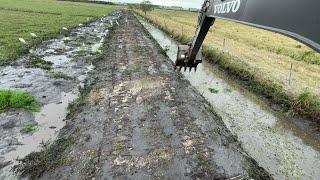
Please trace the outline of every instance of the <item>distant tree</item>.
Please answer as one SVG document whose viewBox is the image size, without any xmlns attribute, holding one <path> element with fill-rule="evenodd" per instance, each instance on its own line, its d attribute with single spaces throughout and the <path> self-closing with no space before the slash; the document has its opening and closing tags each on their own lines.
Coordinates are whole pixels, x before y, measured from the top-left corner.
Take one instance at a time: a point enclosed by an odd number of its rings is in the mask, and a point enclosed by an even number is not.
<svg viewBox="0 0 320 180">
<path fill-rule="evenodd" d="M 128 8 L 132 10 L 135 9 L 139 9 L 140 7 L 140 5 L 138 4 L 130 3 L 128 6 Z"/>
<path fill-rule="evenodd" d="M 147 0 L 144 0 L 144 1 L 140 3 L 140 8 L 145 14 L 146 16 L 147 11 L 152 11 L 153 10 L 153 6 L 151 2 Z"/>
<path fill-rule="evenodd" d="M 129 3 L 128 8 L 132 10 L 136 8 L 135 7 L 134 4 L 130 4 Z"/>
</svg>

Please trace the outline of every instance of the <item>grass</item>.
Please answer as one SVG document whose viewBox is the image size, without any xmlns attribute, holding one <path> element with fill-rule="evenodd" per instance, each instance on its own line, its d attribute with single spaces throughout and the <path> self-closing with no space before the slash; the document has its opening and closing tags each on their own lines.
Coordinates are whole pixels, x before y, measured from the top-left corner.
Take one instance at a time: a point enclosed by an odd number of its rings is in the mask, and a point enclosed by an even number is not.
<svg viewBox="0 0 320 180">
<path fill-rule="evenodd" d="M 208 88 L 208 89 L 211 93 L 215 94 L 219 93 L 219 90 L 218 90 L 214 88 Z"/>
<path fill-rule="evenodd" d="M 36 57 L 32 58 L 27 62 L 26 67 L 31 68 L 39 68 L 47 70 L 50 70 L 52 67 L 53 63 L 48 61 L 46 61 L 43 59 L 39 57 Z"/>
<path fill-rule="evenodd" d="M 143 71 L 143 68 L 140 66 L 134 66 L 136 67 L 132 67 L 126 70 L 127 72 L 133 74 L 134 73 L 138 73 Z"/>
<path fill-rule="evenodd" d="M 49 0 L 0 0 L 0 63 L 7 63 L 16 59 L 20 56 L 28 52 L 28 49 L 35 46 L 44 40 L 51 39 L 61 34 L 65 34 L 66 32 L 62 30 L 62 27 L 72 28 L 78 26 L 79 23 L 86 24 L 104 15 L 108 14 L 120 6 L 114 6 L 97 4 L 72 2 Z M 20 37 L 26 40 L 27 44 L 21 44 L 18 39 Z M 35 33 L 38 37 L 32 37 L 29 33 Z"/>
<path fill-rule="evenodd" d="M 39 106 L 33 96 L 26 92 L 17 91 L 11 90 L 0 90 L 0 111 L 2 111 L 11 108 L 20 109 L 24 109 L 34 111 L 39 111 Z"/>
<path fill-rule="evenodd" d="M 38 125 L 35 125 L 29 124 L 20 129 L 20 132 L 23 133 L 27 134 L 28 133 L 36 131 L 38 129 Z"/>
<path fill-rule="evenodd" d="M 50 170 L 55 168 L 55 167 L 67 164 L 73 160 L 68 157 L 66 152 L 68 152 L 75 141 L 71 136 L 65 136 L 58 139 L 51 144 L 47 143 L 42 144 L 42 151 L 40 152 L 33 152 L 23 159 L 18 160 L 19 164 L 13 167 L 14 171 L 21 174 L 21 177 L 24 177 L 29 176 L 30 179 L 36 179 L 40 177 L 45 170 Z"/>
<path fill-rule="evenodd" d="M 314 95 L 307 91 L 302 93 L 297 97 L 296 97 L 293 105 L 294 111 L 295 112 L 311 119 L 313 119 L 313 121 L 320 122 L 320 102 L 317 96 Z"/>
<path fill-rule="evenodd" d="M 234 90 L 231 88 L 226 88 L 225 87 L 224 92 L 228 93 L 232 93 Z"/>
<path fill-rule="evenodd" d="M 319 115 L 320 109 L 316 102 L 320 102 L 320 54 L 314 51 L 308 47 L 292 39 L 282 35 L 232 22 L 218 19 L 210 30 L 204 43 L 204 54 L 207 60 L 217 63 L 221 67 L 228 73 L 239 80 L 245 86 L 254 92 L 258 93 L 283 107 L 283 111 L 289 111 L 320 123 L 320 119 Z M 196 27 L 198 14 L 192 12 L 165 10 L 156 10 L 149 13 L 146 18 L 176 40 L 182 43 L 187 43 L 192 41 Z M 313 97 L 313 101 L 309 98 L 304 98 L 308 103 L 301 104 L 299 97 L 304 95 L 306 88 L 309 95 Z M 142 12 L 136 11 L 139 15 L 144 16 Z M 292 76 L 289 84 L 290 72 Z M 293 65 L 292 72 L 289 71 Z"/>
<path fill-rule="evenodd" d="M 58 79 L 62 79 L 69 80 L 73 79 L 73 78 L 61 72 L 49 71 L 48 74 L 52 77 Z"/>
<path fill-rule="evenodd" d="M 139 51 L 141 48 L 138 43 L 133 43 L 135 44 L 131 47 L 132 51 L 137 52 L 135 53 L 139 52 Z"/>
</svg>

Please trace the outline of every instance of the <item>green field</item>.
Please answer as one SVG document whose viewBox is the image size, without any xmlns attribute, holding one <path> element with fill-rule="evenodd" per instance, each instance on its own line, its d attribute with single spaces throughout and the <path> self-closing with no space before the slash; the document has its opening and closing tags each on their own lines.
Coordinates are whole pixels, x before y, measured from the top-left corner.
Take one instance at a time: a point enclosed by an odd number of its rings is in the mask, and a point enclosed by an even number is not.
<svg viewBox="0 0 320 180">
<path fill-rule="evenodd" d="M 204 43 L 204 52 L 208 60 L 215 62 L 230 73 L 243 81 L 248 85 L 250 89 L 263 95 L 288 109 L 307 117 L 320 122 L 320 54 L 314 51 L 310 48 L 288 37 L 275 33 L 232 22 L 218 19 L 210 30 Z M 156 24 L 163 30 L 179 41 L 183 43 L 191 42 L 195 32 L 198 20 L 198 13 L 184 11 L 162 10 L 156 10 L 148 12 L 146 18 L 150 21 Z M 142 17 L 144 13 L 137 11 Z"/>
<path fill-rule="evenodd" d="M 0 0 L 0 64 L 3 63 L 13 61 L 33 47 L 41 42 L 55 37 L 60 34 L 65 33 L 62 27 L 72 28 L 76 26 L 80 23 L 84 24 L 92 21 L 115 10 L 118 6 L 103 5 L 99 4 L 69 2 L 65 1 L 43 0 Z M 19 38 L 22 38 L 26 40 L 27 44 L 20 43 Z M 38 37 L 34 38 L 29 33 L 35 33 Z"/>
</svg>

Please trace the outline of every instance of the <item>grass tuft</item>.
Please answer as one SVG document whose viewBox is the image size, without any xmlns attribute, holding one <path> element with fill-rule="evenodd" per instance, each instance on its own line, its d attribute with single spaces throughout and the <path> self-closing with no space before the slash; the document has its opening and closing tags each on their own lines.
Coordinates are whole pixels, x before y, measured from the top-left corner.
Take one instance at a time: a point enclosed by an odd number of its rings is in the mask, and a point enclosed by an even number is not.
<svg viewBox="0 0 320 180">
<path fill-rule="evenodd" d="M 320 101 L 317 96 L 314 95 L 307 91 L 305 91 L 295 98 L 293 103 L 292 108 L 294 111 L 294 112 L 303 116 L 311 119 L 319 124 L 320 124 Z"/>
<path fill-rule="evenodd" d="M 35 58 L 30 59 L 30 61 L 28 61 L 26 67 L 31 68 L 39 68 L 47 70 L 50 70 L 52 67 L 53 63 L 48 61 L 46 61 L 39 57 L 35 57 Z"/>
<path fill-rule="evenodd" d="M 143 70 L 141 66 L 137 66 L 130 68 L 126 70 L 127 72 L 133 74 L 134 73 L 138 73 L 143 71 Z"/>
<path fill-rule="evenodd" d="M 48 74 L 52 77 L 58 79 L 72 80 L 73 78 L 61 72 L 59 72 L 49 71 Z"/>
<path fill-rule="evenodd" d="M 29 124 L 24 127 L 20 129 L 21 134 L 22 133 L 26 133 L 25 134 L 33 132 L 37 130 L 38 129 L 38 125 Z"/>
<path fill-rule="evenodd" d="M 30 179 L 37 179 L 41 176 L 43 172 L 47 170 L 51 170 L 57 167 L 58 166 L 67 164 L 72 161 L 66 154 L 65 152 L 69 150 L 74 143 L 76 141 L 70 136 L 65 136 L 55 141 L 51 144 L 47 143 L 43 143 L 42 146 L 42 151 L 40 152 L 33 152 L 23 159 L 18 159 L 19 164 L 14 166 L 13 169 L 16 173 L 19 173 L 21 177 L 24 177 L 29 176 Z"/>
<path fill-rule="evenodd" d="M 211 93 L 215 94 L 219 93 L 219 90 L 218 90 L 214 88 L 208 88 L 208 89 Z"/>
<path fill-rule="evenodd" d="M 223 90 L 227 93 L 232 93 L 233 91 L 233 89 L 231 88 L 226 88 Z"/>
<path fill-rule="evenodd" d="M 25 109 L 33 111 L 39 111 L 39 106 L 33 96 L 26 92 L 17 91 L 11 90 L 0 90 L 0 111 L 2 111 L 11 108 L 21 109 Z"/>
</svg>

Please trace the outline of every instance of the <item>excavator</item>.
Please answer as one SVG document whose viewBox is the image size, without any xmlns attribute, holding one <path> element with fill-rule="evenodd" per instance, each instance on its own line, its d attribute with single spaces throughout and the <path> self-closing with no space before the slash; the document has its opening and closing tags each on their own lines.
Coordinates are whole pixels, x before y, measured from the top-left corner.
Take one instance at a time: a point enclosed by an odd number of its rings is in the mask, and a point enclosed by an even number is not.
<svg viewBox="0 0 320 180">
<path fill-rule="evenodd" d="M 210 28 L 214 23 L 217 18 L 228 20 L 263 29 L 279 33 L 293 38 L 305 44 L 320 53 L 320 0 L 205 0 L 200 11 L 198 21 L 198 26 L 192 42 L 186 45 L 179 45 L 178 48 L 177 58 L 175 64 L 175 69 L 179 69 L 179 72 L 183 67 L 185 71 L 188 67 L 190 72 L 193 68 L 197 69 L 198 64 L 202 62 L 202 56 L 201 47 Z"/>
</svg>

